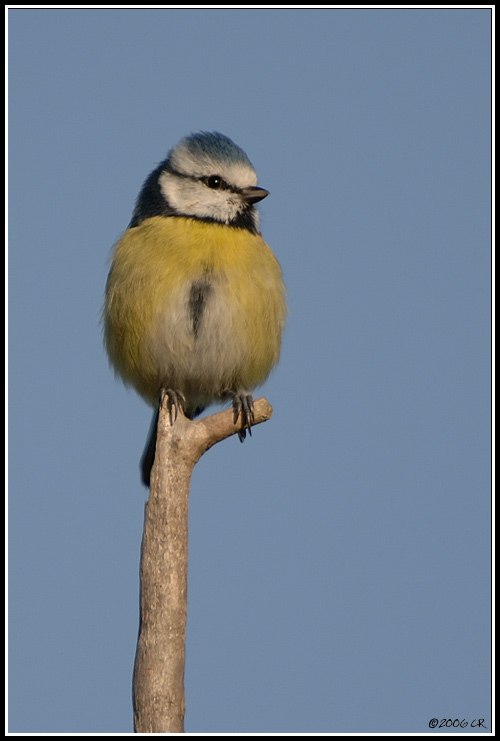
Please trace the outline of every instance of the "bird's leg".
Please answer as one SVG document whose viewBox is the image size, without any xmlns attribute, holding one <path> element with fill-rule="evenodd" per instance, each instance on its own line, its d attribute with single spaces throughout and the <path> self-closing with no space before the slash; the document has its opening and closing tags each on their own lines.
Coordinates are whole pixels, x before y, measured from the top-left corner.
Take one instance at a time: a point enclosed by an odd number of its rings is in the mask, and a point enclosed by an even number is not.
<svg viewBox="0 0 500 741">
<path fill-rule="evenodd" d="M 184 394 L 179 391 L 174 391 L 170 389 L 166 389 L 162 388 L 160 392 L 159 402 L 159 406 L 162 406 L 166 395 L 167 397 L 167 409 L 169 416 L 170 426 L 176 421 L 179 411 L 183 414 L 185 414 L 186 406 L 186 400 Z"/>
<path fill-rule="evenodd" d="M 254 408 L 252 395 L 241 391 L 236 392 L 229 390 L 225 390 L 222 397 L 230 397 L 232 401 L 233 413 L 233 421 L 236 426 L 241 415 L 241 427 L 238 433 L 238 437 L 241 442 L 245 441 L 247 429 L 251 437 L 251 427 L 254 422 Z"/>
</svg>

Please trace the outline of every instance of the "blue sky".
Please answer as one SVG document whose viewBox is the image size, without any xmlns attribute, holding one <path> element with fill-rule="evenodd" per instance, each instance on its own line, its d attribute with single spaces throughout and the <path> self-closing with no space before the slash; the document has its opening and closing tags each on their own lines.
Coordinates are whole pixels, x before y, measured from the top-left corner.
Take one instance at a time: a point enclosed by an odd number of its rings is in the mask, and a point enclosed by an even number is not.
<svg viewBox="0 0 500 741">
<path fill-rule="evenodd" d="M 185 724 L 187 733 L 426 733 L 432 718 L 481 719 L 491 732 L 490 685 L 490 94 L 490 9 L 10 9 L 9 14 L 9 731 L 21 733 L 131 733 L 131 678 L 138 623 L 138 565 L 146 491 L 139 482 L 138 463 L 149 424 L 149 407 L 113 378 L 103 350 L 99 316 L 111 247 L 127 226 L 142 180 L 182 136 L 198 130 L 221 130 L 246 151 L 270 196 L 260 205 L 262 233 L 282 264 L 289 295 L 289 316 L 280 365 L 262 390 L 275 413 L 243 446 L 233 437 L 210 450 L 196 467 L 191 486 Z"/>
</svg>

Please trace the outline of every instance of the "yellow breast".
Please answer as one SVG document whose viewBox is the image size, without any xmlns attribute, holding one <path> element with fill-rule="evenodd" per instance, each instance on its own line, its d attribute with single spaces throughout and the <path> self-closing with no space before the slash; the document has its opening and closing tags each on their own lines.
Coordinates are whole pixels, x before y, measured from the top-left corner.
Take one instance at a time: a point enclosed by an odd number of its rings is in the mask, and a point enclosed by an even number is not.
<svg viewBox="0 0 500 741">
<path fill-rule="evenodd" d="M 243 229 L 185 218 L 153 217 L 126 232 L 116 245 L 107 284 L 104 317 L 106 346 L 111 362 L 124 381 L 131 384 L 149 401 L 156 403 L 161 387 L 182 390 L 192 405 L 211 403 L 226 389 L 252 389 L 263 382 L 278 360 L 286 312 L 284 286 L 278 261 L 261 237 Z"/>
</svg>

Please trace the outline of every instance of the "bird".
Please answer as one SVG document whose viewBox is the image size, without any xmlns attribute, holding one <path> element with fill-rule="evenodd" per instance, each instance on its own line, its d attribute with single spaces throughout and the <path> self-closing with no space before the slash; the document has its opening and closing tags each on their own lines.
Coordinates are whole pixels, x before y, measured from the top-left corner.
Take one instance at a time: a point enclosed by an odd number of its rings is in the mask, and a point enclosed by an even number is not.
<svg viewBox="0 0 500 741">
<path fill-rule="evenodd" d="M 269 191 L 257 185 L 257 174 L 245 152 L 228 137 L 220 133 L 203 131 L 185 136 L 147 177 L 137 198 L 129 225 L 113 248 L 103 308 L 104 343 L 111 366 L 121 380 L 155 408 L 146 446 L 140 462 L 142 482 L 148 487 L 155 453 L 159 406 L 166 393 L 171 422 L 180 410 L 191 420 L 213 403 L 231 402 L 239 439 L 243 441 L 254 420 L 252 392 L 265 381 L 278 362 L 287 312 L 286 291 L 279 262 L 260 234 L 257 204 L 269 195 Z"/>
</svg>

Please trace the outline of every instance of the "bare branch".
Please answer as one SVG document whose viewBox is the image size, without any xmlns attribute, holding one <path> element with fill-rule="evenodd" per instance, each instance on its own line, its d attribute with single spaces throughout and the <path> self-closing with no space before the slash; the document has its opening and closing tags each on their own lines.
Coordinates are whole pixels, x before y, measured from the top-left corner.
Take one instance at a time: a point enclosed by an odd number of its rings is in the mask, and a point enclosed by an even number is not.
<svg viewBox="0 0 500 741">
<path fill-rule="evenodd" d="M 134 709 L 134 728 L 137 733 L 183 733 L 185 704 L 184 695 L 185 633 L 187 607 L 188 509 L 189 483 L 194 466 L 204 452 L 218 442 L 238 432 L 239 426 L 234 424 L 232 410 L 227 410 L 192 422 L 179 413 L 177 420 L 171 426 L 165 398 L 160 411 L 155 461 L 151 474 L 150 496 L 145 508 L 145 518 L 140 567 L 140 622 L 133 681 Z M 270 419 L 273 407 L 262 397 L 254 403 L 255 425 Z"/>
</svg>

